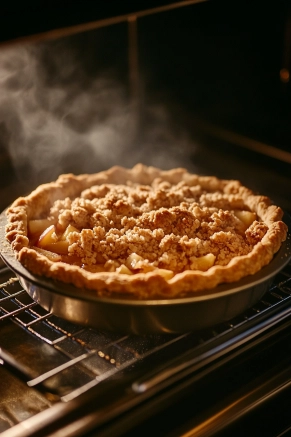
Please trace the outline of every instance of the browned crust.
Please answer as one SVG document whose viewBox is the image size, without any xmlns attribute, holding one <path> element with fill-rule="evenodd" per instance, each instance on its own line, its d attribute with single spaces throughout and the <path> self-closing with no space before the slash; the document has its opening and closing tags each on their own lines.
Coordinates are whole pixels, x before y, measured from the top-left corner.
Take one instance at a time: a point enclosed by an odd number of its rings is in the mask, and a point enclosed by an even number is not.
<svg viewBox="0 0 291 437">
<path fill-rule="evenodd" d="M 7 211 L 8 224 L 6 228 L 6 238 L 10 243 L 19 261 L 30 271 L 35 274 L 59 280 L 66 283 L 73 283 L 76 287 L 90 289 L 98 292 L 125 293 L 141 298 L 148 298 L 153 296 L 174 297 L 191 292 L 211 289 L 223 282 L 235 282 L 245 276 L 254 274 L 270 262 L 287 236 L 287 227 L 282 220 L 283 212 L 281 208 L 270 204 L 270 199 L 265 196 L 256 196 L 253 192 L 236 181 L 221 180 L 211 176 L 207 177 L 194 175 L 181 168 L 165 171 L 139 164 L 131 169 L 116 166 L 106 171 L 90 175 L 82 175 L 76 176 L 72 174 L 62 175 L 53 183 L 41 185 L 28 196 L 17 199 Z M 250 210 L 255 211 L 260 219 L 268 226 L 268 230 L 263 238 L 248 255 L 234 257 L 227 266 L 214 266 L 205 272 L 188 270 L 175 275 L 172 279 L 167 280 L 153 271 L 146 273 L 139 273 L 132 275 L 124 275 L 114 272 L 91 273 L 80 268 L 61 262 L 53 262 L 29 247 L 29 240 L 27 234 L 27 223 L 29 219 L 36 217 L 45 217 L 50 207 L 55 200 L 62 199 L 66 197 L 76 198 L 83 190 L 92 186 L 105 183 L 124 184 L 128 180 L 144 184 L 149 184 L 158 177 L 173 183 L 177 183 L 182 180 L 202 185 L 213 191 L 222 190 L 226 193 L 239 193 Z"/>
</svg>

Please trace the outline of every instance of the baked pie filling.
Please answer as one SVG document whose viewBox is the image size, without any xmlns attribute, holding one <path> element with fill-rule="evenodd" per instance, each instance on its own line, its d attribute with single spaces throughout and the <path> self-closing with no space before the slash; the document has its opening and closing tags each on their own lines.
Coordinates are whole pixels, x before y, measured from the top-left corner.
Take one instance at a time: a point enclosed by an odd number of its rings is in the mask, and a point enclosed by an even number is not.
<svg viewBox="0 0 291 437">
<path fill-rule="evenodd" d="M 245 276 L 253 274 L 269 263 L 286 238 L 287 228 L 282 220 L 283 212 L 279 207 L 272 205 L 269 197 L 256 195 L 238 181 L 194 175 L 181 168 L 165 171 L 139 164 L 131 169 L 116 166 L 106 171 L 90 175 L 61 175 L 56 182 L 40 186 L 28 196 L 17 199 L 7 211 L 8 222 L 6 236 L 20 262 L 31 272 L 93 290 L 100 294 L 127 293 L 138 298 L 173 297 L 184 296 L 191 292 L 211 289 L 223 282 L 235 282 Z"/>
</svg>

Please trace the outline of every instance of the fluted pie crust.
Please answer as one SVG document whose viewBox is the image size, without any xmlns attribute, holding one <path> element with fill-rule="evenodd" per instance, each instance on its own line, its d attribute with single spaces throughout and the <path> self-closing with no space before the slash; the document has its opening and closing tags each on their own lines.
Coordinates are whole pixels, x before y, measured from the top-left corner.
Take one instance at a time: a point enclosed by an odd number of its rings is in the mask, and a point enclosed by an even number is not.
<svg viewBox="0 0 291 437">
<path fill-rule="evenodd" d="M 115 295 L 119 293 L 142 299 L 181 297 L 197 291 L 214 289 L 218 284 L 235 282 L 246 276 L 254 274 L 270 262 L 287 236 L 287 225 L 282 221 L 283 213 L 280 207 L 273 205 L 267 196 L 256 195 L 237 180 L 225 180 L 192 174 L 181 168 L 164 171 L 157 168 L 138 164 L 131 169 L 116 166 L 96 174 L 62 175 L 54 182 L 41 185 L 28 196 L 18 198 L 7 211 L 6 239 L 10 242 L 17 258 L 21 264 L 34 274 L 73 284 L 77 287 L 89 289 L 100 295 Z M 46 238 L 42 237 L 32 228 L 40 223 L 47 223 Z"/>
</svg>

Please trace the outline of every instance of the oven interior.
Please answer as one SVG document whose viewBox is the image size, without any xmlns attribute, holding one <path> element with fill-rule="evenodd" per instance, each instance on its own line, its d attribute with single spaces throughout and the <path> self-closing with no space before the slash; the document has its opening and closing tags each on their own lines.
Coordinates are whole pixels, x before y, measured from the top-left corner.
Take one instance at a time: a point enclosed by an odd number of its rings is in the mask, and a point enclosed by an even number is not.
<svg viewBox="0 0 291 437">
<path fill-rule="evenodd" d="M 290 43 L 290 14 L 289 1 L 271 2 L 263 7 L 258 0 L 249 5 L 225 1 L 141 2 L 139 7 L 121 6 L 116 2 L 101 6 L 85 0 L 81 9 L 78 2 L 62 1 L 56 15 L 53 2 L 41 8 L 32 2 L 37 18 L 25 7 L 15 14 L 6 5 L 7 13 L 2 15 L 3 25 L 0 36 L 1 80 L 0 111 L 0 205 L 2 210 L 19 195 L 29 192 L 41 183 L 54 180 L 62 172 L 84 173 L 104 170 L 117 163 L 128 168 L 138 162 L 168 168 L 183 166 L 196 173 L 240 180 L 255 191 L 269 195 L 279 206 L 290 211 L 290 197 L 286 191 L 289 182 L 290 154 L 290 89 L 289 74 L 291 54 Z"/>
<path fill-rule="evenodd" d="M 41 183 L 53 180 L 61 173 L 95 172 L 117 164 L 129 167 L 138 162 L 165 168 L 181 166 L 200 174 L 214 174 L 219 177 L 239 179 L 253 190 L 270 196 L 287 214 L 291 212 L 290 179 L 291 152 L 289 71 L 291 59 L 290 7 L 287 1 L 275 2 L 263 6 L 256 0 L 250 7 L 241 2 L 140 2 L 136 8 L 115 2 L 100 6 L 86 0 L 80 9 L 80 2 L 54 2 L 41 8 L 32 2 L 37 18 L 26 9 L 14 14 L 6 5 L 2 18 L 7 24 L 1 28 L 0 65 L 0 205 L 2 211 L 18 196 L 26 193 Z M 15 276 L 3 263 L 0 272 L 0 432 L 5 436 L 130 436 L 140 432 L 159 432 L 170 437 L 180 435 L 282 435 L 290 426 L 288 403 L 290 399 L 290 328 L 291 264 L 285 267 L 259 302 L 237 318 L 205 330 L 177 335 L 119 335 L 69 323 L 45 311 L 28 296 Z"/>
</svg>

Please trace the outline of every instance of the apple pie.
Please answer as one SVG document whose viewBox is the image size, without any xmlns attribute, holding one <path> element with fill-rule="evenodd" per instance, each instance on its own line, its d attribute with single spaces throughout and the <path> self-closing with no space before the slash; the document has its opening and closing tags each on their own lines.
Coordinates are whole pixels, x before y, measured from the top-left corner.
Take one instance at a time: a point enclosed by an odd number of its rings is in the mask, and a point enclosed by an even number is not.
<svg viewBox="0 0 291 437">
<path fill-rule="evenodd" d="M 236 180 L 225 180 L 210 176 L 195 175 L 182 168 L 163 170 L 154 167 L 138 164 L 130 169 L 117 166 L 95 174 L 63 174 L 54 182 L 41 185 L 28 195 L 17 199 L 7 211 L 6 237 L 21 264 L 32 273 L 91 290 L 99 295 L 126 294 L 135 298 L 180 297 L 198 291 L 212 289 L 222 283 L 235 282 L 246 276 L 254 274 L 270 262 L 287 236 L 287 225 L 282 221 L 283 213 L 281 208 L 272 204 L 268 197 L 255 194 Z"/>
</svg>

